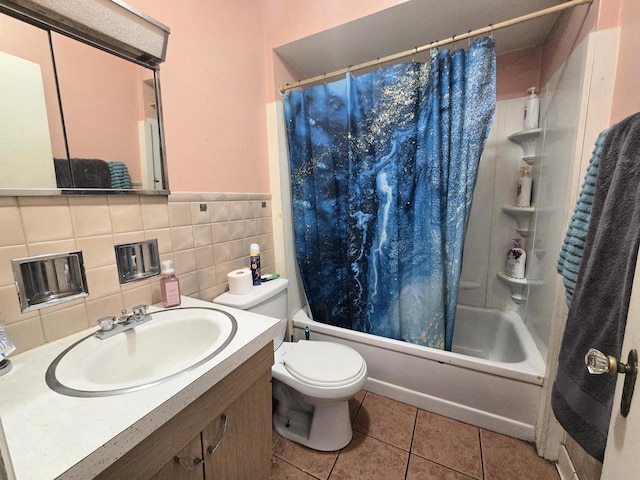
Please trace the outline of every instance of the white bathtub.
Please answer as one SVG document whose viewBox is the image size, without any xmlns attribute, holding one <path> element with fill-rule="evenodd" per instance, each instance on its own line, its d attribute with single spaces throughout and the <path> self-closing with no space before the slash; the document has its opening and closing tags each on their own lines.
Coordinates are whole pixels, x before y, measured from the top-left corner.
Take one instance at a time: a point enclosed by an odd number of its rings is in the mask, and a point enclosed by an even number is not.
<svg viewBox="0 0 640 480">
<path fill-rule="evenodd" d="M 310 339 L 334 341 L 348 345 L 360 352 L 367 362 L 369 378 L 364 388 L 369 391 L 474 425 L 533 442 L 543 381 L 545 366 L 531 336 L 517 313 L 464 306 L 458 306 L 452 353 L 314 322 L 302 310 L 295 314 L 293 321 L 295 339 L 303 339 L 305 325 L 310 327 Z"/>
</svg>

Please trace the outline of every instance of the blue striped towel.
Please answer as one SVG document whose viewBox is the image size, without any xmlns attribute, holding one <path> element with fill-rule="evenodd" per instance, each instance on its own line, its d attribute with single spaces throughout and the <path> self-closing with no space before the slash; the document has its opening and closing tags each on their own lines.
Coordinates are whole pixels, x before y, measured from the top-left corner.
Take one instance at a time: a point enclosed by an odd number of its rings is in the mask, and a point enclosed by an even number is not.
<svg viewBox="0 0 640 480">
<path fill-rule="evenodd" d="M 116 189 L 127 189 L 131 188 L 131 183 L 129 174 L 127 166 L 123 162 L 117 161 L 109 161 L 109 165 L 111 176 L 111 188 Z"/>
<path fill-rule="evenodd" d="M 609 132 L 610 128 L 600 133 L 596 141 L 584 181 L 566 235 L 557 264 L 557 271 L 562 276 L 565 289 L 566 304 L 570 305 L 573 295 L 582 258 L 585 241 L 589 225 L 597 175 L 604 141 Z"/>
</svg>

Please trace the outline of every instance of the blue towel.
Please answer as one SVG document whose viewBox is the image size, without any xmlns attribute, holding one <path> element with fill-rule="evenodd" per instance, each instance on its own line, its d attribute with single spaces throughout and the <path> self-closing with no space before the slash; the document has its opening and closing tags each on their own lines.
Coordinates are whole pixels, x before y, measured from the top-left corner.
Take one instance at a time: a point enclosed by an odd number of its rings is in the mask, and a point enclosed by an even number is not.
<svg viewBox="0 0 640 480">
<path fill-rule="evenodd" d="M 109 165 L 111 176 L 111 188 L 116 189 L 131 189 L 131 182 L 127 166 L 123 162 L 117 161 L 109 161 Z"/>
<path fill-rule="evenodd" d="M 590 219 L 596 180 L 604 141 L 611 127 L 601 133 L 596 141 L 595 145 L 573 215 L 570 222 L 557 264 L 557 271 L 562 276 L 565 289 L 566 303 L 570 306 L 575 288 Z"/>
</svg>

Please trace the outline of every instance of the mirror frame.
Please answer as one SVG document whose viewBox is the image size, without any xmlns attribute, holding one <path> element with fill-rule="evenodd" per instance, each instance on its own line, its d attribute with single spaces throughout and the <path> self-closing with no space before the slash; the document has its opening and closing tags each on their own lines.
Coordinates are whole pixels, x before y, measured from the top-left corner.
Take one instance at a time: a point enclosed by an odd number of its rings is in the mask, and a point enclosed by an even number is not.
<svg viewBox="0 0 640 480">
<path fill-rule="evenodd" d="M 119 0 L 110 0 L 146 21 L 164 30 L 165 36 L 162 57 L 158 58 L 130 47 L 117 41 L 103 36 L 93 35 L 87 30 L 77 27 L 66 25 L 57 19 L 48 17 L 46 13 L 32 11 L 27 7 L 2 0 L 0 4 L 0 12 L 49 32 L 53 31 L 121 58 L 152 70 L 154 79 L 156 110 L 160 140 L 159 148 L 161 160 L 163 188 L 158 190 L 132 189 L 43 188 L 0 188 L 0 196 L 48 196 L 71 195 L 161 195 L 166 196 L 170 194 L 166 156 L 166 149 L 159 72 L 159 65 L 165 59 L 169 28 Z M 58 101 L 60 102 L 60 92 L 57 86 Z M 51 37 L 49 33 L 49 44 L 52 49 Z"/>
</svg>

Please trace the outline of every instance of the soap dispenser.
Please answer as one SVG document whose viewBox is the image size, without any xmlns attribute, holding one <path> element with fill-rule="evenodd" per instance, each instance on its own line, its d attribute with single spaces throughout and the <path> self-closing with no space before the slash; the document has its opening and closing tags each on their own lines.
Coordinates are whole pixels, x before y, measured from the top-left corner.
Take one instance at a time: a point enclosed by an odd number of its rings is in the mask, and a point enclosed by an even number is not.
<svg viewBox="0 0 640 480">
<path fill-rule="evenodd" d="M 529 175 L 529 167 L 520 167 L 521 176 L 517 182 L 517 192 L 516 207 L 527 207 L 531 206 L 532 183 L 532 179 Z"/>
<path fill-rule="evenodd" d="M 514 244 L 512 248 L 507 251 L 506 274 L 512 278 L 521 279 L 525 278 L 525 273 L 526 253 L 521 246 L 521 238 L 514 238 Z"/>
<path fill-rule="evenodd" d="M 529 94 L 530 94 L 525 104 L 524 113 L 523 129 L 534 129 L 539 127 L 539 122 L 540 98 L 536 94 L 536 88 L 532 87 L 528 89 Z"/>
<path fill-rule="evenodd" d="M 179 279 L 175 276 L 175 272 L 172 260 L 164 260 L 162 263 L 161 273 L 162 277 L 160 283 L 162 299 L 165 307 L 167 308 L 172 307 L 179 306 L 181 302 L 180 293 Z"/>
</svg>

